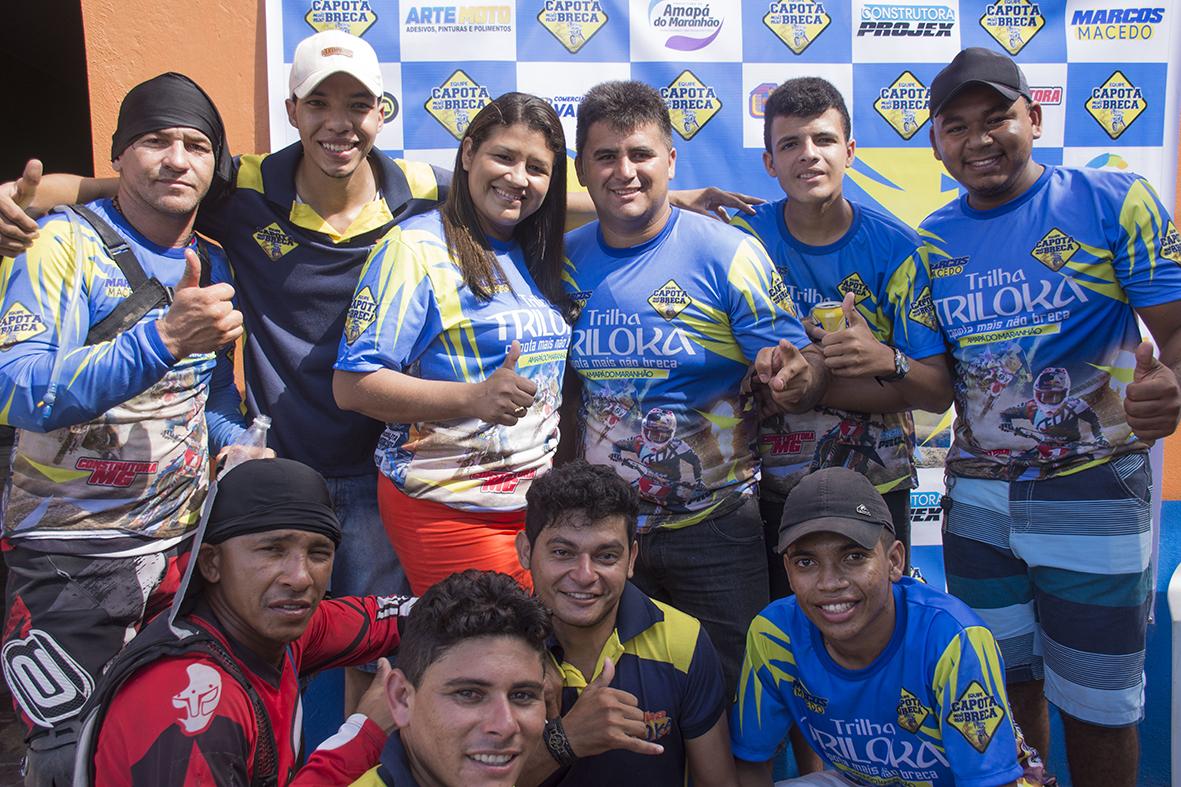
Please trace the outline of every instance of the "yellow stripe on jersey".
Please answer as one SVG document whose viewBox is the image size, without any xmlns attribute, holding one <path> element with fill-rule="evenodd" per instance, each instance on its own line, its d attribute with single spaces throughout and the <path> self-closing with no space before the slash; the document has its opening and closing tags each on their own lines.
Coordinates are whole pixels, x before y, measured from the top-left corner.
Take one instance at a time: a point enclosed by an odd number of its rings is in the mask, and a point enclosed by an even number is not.
<svg viewBox="0 0 1181 787">
<path fill-rule="evenodd" d="M 267 154 L 240 155 L 235 184 L 237 188 L 248 189 L 263 194 L 263 180 L 261 170 L 261 165 Z"/>
<path fill-rule="evenodd" d="M 768 675 L 774 682 L 792 684 L 796 679 L 778 664 L 789 664 L 794 667 L 796 663 L 790 648 L 791 638 L 764 616 L 758 615 L 753 620 L 747 634 L 746 651 L 740 675 L 738 693 L 738 716 L 740 728 L 747 717 L 745 706 L 751 696 L 755 705 L 755 718 L 762 724 L 761 710 L 764 687 L 763 683 L 755 669 L 765 669 Z"/>
<path fill-rule="evenodd" d="M 977 673 L 983 682 L 983 687 L 1008 709 L 1007 697 L 1005 693 L 1004 672 L 998 647 L 991 631 L 981 625 L 964 628 L 964 636 L 953 638 L 937 662 L 932 686 L 936 697 L 951 699 L 959 697 L 964 688 L 958 685 L 959 667 L 964 655 L 962 649 L 966 640 L 981 668 L 978 673 L 972 671 L 972 680 L 976 680 Z"/>
<path fill-rule="evenodd" d="M 358 779 L 351 783 L 350 787 L 395 787 L 392 785 L 388 785 L 382 780 L 378 774 L 378 767 L 376 766 L 361 775 Z"/>
<path fill-rule="evenodd" d="M 1090 279 L 1084 279 L 1077 275 L 1070 278 L 1079 285 L 1111 299 L 1126 303 L 1128 298 L 1117 278 L 1112 264 L 1113 256 L 1109 249 L 1094 247 L 1076 240 L 1082 250 L 1096 258 L 1093 262 L 1082 262 L 1068 261 L 1064 267 Z"/>
<path fill-rule="evenodd" d="M 401 159 L 393 159 L 393 163 L 400 168 L 405 176 L 412 198 L 429 200 L 437 202 L 439 198 L 439 186 L 433 169 L 428 163 Z"/>
<path fill-rule="evenodd" d="M 664 613 L 664 620 L 656 623 L 626 643 L 625 650 L 644 660 L 671 664 L 675 669 L 684 674 L 688 674 L 695 652 L 700 629 L 700 621 L 668 605 L 653 599 L 653 603 Z"/>
<path fill-rule="evenodd" d="M 1131 184 L 1120 210 L 1119 223 L 1128 236 L 1127 244 L 1128 268 L 1126 275 L 1130 276 L 1134 271 L 1137 260 L 1137 240 L 1142 241 L 1146 250 L 1151 279 L 1156 267 L 1157 259 L 1156 249 L 1158 234 L 1163 231 L 1168 218 L 1162 216 L 1157 206 L 1157 197 L 1149 184 L 1144 179 L 1137 179 Z"/>
</svg>

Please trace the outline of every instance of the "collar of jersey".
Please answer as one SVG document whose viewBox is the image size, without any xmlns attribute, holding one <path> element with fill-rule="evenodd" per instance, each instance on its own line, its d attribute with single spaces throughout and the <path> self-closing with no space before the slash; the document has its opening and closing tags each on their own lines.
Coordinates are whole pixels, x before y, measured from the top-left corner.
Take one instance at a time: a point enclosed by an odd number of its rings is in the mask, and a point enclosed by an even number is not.
<svg viewBox="0 0 1181 787">
<path fill-rule="evenodd" d="M 596 223 L 596 238 L 601 251 L 608 256 L 621 259 L 628 259 L 640 255 L 662 243 L 671 232 L 681 213 L 680 208 L 672 207 L 669 217 L 665 225 L 655 237 L 634 246 L 622 247 L 612 247 L 605 242 L 602 232 L 601 223 Z"/>
<path fill-rule="evenodd" d="M 549 643 L 551 656 L 563 677 L 563 687 L 582 690 L 601 673 L 605 658 L 610 658 L 616 666 L 625 651 L 624 644 L 663 620 L 665 615 L 646 595 L 631 583 L 626 582 L 616 613 L 615 627 L 602 649 L 597 659 L 594 673 L 589 680 L 575 667 L 564 660 L 564 652 L 556 637 L 551 636 Z"/>
<path fill-rule="evenodd" d="M 811 633 L 813 650 L 826 671 L 847 680 L 860 681 L 868 678 L 884 667 L 901 645 L 907 622 L 906 596 L 903 590 L 904 577 L 900 582 L 891 583 L 895 609 L 895 626 L 890 640 L 882 651 L 869 666 L 862 669 L 849 669 L 840 665 L 830 656 L 824 643 L 822 635 L 817 627 L 809 621 L 806 621 Z"/>
<path fill-rule="evenodd" d="M 862 217 L 862 209 L 857 203 L 845 198 L 854 213 L 850 226 L 842 236 L 832 243 L 821 246 L 809 245 L 799 240 L 792 235 L 785 221 L 784 210 L 787 202 L 786 198 L 775 203 L 776 208 L 775 213 L 776 223 L 782 237 L 786 243 L 802 253 L 815 256 L 834 253 L 851 241 L 857 234 Z"/>
<path fill-rule="evenodd" d="M 263 196 L 278 207 L 290 206 L 290 221 L 297 226 L 325 235 L 336 244 L 380 228 L 392 221 L 393 213 L 391 206 L 398 209 L 411 199 L 412 194 L 404 173 L 389 157 L 376 150 L 370 152 L 368 159 L 378 176 L 378 199 L 366 205 L 344 233 L 337 232 L 305 203 L 300 202 L 295 187 L 295 172 L 303 153 L 302 143 L 297 142 L 264 158 L 260 166 Z"/>
<path fill-rule="evenodd" d="M 997 207 L 985 210 L 974 209 L 969 204 L 967 194 L 962 195 L 959 203 L 962 211 L 967 217 L 975 219 L 990 219 L 1014 211 L 1028 202 L 1047 185 L 1055 168 L 1051 165 L 1043 165 L 1043 171 L 1035 182 L 1022 194 L 1016 198 Z"/>
<path fill-rule="evenodd" d="M 144 236 L 127 220 L 120 210 L 116 209 L 112 199 L 104 198 L 89 204 L 104 218 L 122 235 L 129 241 L 143 247 L 153 254 L 170 258 L 183 260 L 185 248 L 195 247 L 195 237 L 182 246 L 172 247 L 160 246 Z"/>
<path fill-rule="evenodd" d="M 409 766 L 408 758 L 398 730 L 394 730 L 389 736 L 381 752 L 380 761 L 381 766 L 386 770 L 388 777 L 393 780 L 388 782 L 389 787 L 418 787 L 418 783 L 414 778 Z"/>
</svg>

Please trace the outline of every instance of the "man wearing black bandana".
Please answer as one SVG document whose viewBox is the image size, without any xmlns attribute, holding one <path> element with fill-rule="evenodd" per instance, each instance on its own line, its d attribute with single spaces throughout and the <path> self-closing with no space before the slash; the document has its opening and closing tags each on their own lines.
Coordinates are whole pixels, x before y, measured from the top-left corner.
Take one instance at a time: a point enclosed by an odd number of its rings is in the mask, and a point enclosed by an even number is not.
<svg viewBox="0 0 1181 787">
<path fill-rule="evenodd" d="M 230 172 L 221 119 L 203 91 L 185 76 L 165 73 L 130 90 L 121 107 L 110 157 L 119 177 L 117 195 L 42 218 L 38 238 L 28 250 L 0 265 L 0 396 L 4 421 L 18 429 L 4 511 L 3 549 L 9 572 L 1 665 L 27 727 L 26 785 L 68 784 L 78 713 L 104 667 L 155 608 L 167 602 L 176 583 L 176 559 L 196 525 L 206 492 L 210 446 L 216 451 L 242 427 L 230 358 L 221 350 L 240 336 L 242 317 L 233 307 L 231 285 L 201 286 L 203 257 L 208 268 L 226 269 L 225 257 L 192 236 L 197 205 L 215 183 L 224 187 Z M 124 305 L 143 296 L 141 309 Z"/>
<path fill-rule="evenodd" d="M 309 467 L 288 459 L 260 459 L 237 465 L 217 481 L 193 547 L 193 557 L 169 613 L 154 619 L 109 666 L 86 709 L 74 785 L 120 785 L 275 784 L 348 784 L 376 762 L 394 721 L 384 696 L 388 664 L 353 716 L 296 771 L 301 729 L 300 682 L 320 670 L 371 661 L 389 653 L 399 642 L 398 617 L 411 606 L 404 597 L 348 597 L 323 601 L 341 531 L 324 478 Z"/>
</svg>

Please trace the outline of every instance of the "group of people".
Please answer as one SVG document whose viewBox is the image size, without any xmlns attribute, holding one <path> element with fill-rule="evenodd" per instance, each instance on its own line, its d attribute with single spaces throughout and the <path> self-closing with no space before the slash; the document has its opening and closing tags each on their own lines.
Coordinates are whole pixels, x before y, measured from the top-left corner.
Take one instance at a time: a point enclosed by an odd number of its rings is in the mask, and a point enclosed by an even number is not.
<svg viewBox="0 0 1181 787">
<path fill-rule="evenodd" d="M 1150 572 L 1150 442 L 1174 431 L 1181 416 L 1181 238 L 1152 187 L 1135 175 L 1041 165 L 1031 155 L 1043 119 L 1020 68 L 1003 53 L 968 48 L 931 83 L 932 151 L 966 192 L 914 229 L 842 194 L 856 150 L 842 95 L 819 77 L 788 80 L 766 102 L 763 162 L 785 197 L 769 204 L 722 190 L 670 191 L 677 155 L 661 94 L 641 82 L 603 82 L 579 106 L 573 168 L 586 193 L 567 189 L 567 141 L 546 100 L 517 92 L 495 98 L 465 127 L 452 172 L 374 151 L 384 86 L 376 55 L 364 40 L 334 30 L 305 38 L 294 54 L 286 112 L 301 141 L 272 155 L 232 157 L 213 101 L 186 76 L 165 73 L 132 89 L 121 106 L 111 153 L 117 179 L 42 174 L 36 162 L 0 190 L 0 418 L 19 429 L 4 507 L 4 557 L 10 569 L 1 664 L 28 729 L 26 784 L 544 784 L 769 784 L 774 756 L 789 738 L 805 784 L 1049 784 L 1036 755 L 1049 750 L 1048 700 L 1060 709 L 1074 784 L 1135 784 Z M 941 412 L 954 401 L 958 417 L 948 464 L 944 546 L 950 596 L 908 577 L 915 408 Z M 300 763 L 299 679 L 347 664 L 345 726 Z M 209 484 L 210 457 L 234 452 L 245 414 L 270 416 L 272 457 L 243 462 Z M 233 345 L 242 336 L 245 403 L 233 381 Z M 816 306 L 840 312 L 825 328 L 808 315 Z M 1161 348 L 1140 340 L 1138 316 Z"/>
</svg>

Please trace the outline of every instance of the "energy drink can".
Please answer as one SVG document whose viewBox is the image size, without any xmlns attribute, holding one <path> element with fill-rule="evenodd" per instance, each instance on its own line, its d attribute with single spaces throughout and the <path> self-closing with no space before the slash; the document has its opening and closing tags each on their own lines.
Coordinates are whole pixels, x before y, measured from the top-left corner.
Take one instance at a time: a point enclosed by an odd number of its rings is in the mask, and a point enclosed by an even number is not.
<svg viewBox="0 0 1181 787">
<path fill-rule="evenodd" d="M 813 307 L 810 314 L 813 321 L 818 324 L 826 331 L 831 332 L 838 331 L 847 327 L 843 310 L 843 304 L 838 301 L 823 301 Z"/>
</svg>

